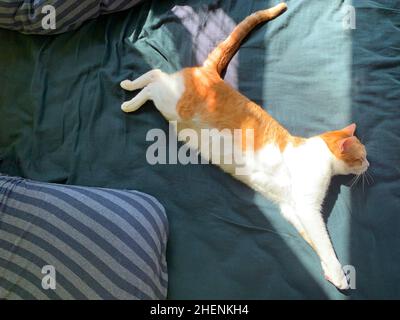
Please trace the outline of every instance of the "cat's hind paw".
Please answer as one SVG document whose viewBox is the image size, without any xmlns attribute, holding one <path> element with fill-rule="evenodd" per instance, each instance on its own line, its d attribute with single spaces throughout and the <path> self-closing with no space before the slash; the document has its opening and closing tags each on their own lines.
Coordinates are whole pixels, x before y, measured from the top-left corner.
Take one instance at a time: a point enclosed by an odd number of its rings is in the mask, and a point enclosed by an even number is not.
<svg viewBox="0 0 400 320">
<path fill-rule="evenodd" d="M 135 104 L 134 102 L 130 101 L 125 101 L 121 106 L 121 110 L 127 113 L 136 111 L 136 110 L 140 108 L 141 105 Z"/>
<path fill-rule="evenodd" d="M 133 85 L 133 81 L 129 80 L 124 80 L 120 82 L 120 86 L 125 90 L 132 91 L 135 89 Z"/>
</svg>

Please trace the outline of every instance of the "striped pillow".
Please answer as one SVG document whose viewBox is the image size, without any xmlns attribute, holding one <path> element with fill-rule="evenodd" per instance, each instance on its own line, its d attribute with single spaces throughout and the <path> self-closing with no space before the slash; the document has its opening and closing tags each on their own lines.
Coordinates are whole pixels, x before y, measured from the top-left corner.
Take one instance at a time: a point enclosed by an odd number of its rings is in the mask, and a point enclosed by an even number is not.
<svg viewBox="0 0 400 320">
<path fill-rule="evenodd" d="M 0 28 L 15 30 L 25 33 L 32 34 L 56 34 L 68 31 L 77 28 L 86 20 L 95 18 L 102 14 L 120 11 L 130 8 L 143 0 L 0 0 Z M 42 25 L 42 19 L 46 17 L 50 12 L 45 5 L 50 5 L 54 8 L 55 18 L 55 29 L 44 27 Z"/>
<path fill-rule="evenodd" d="M 166 245 L 168 230 L 168 224 L 164 208 L 155 198 L 140 192 L 98 188 L 71 186 L 35 182 L 15 177 L 0 176 L 0 298 L 13 299 L 165 299 L 167 291 Z"/>
</svg>

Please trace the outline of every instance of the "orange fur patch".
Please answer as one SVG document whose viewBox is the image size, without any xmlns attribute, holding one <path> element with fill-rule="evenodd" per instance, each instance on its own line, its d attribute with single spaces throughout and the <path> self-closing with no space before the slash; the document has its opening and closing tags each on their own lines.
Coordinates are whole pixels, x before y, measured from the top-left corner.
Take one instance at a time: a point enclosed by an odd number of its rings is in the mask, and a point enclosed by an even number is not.
<svg viewBox="0 0 400 320">
<path fill-rule="evenodd" d="M 241 94 L 226 83 L 222 79 L 215 70 L 202 67 L 195 68 L 187 68 L 182 71 L 186 89 L 177 105 L 177 112 L 187 127 L 198 126 L 195 122 L 199 121 L 208 127 L 215 128 L 219 130 L 228 129 L 232 131 L 235 129 L 242 129 L 242 149 L 246 151 L 246 139 L 245 135 L 246 129 L 254 129 L 254 149 L 256 151 L 268 143 L 276 143 L 282 152 L 289 141 L 296 145 L 302 143 L 303 139 L 291 136 L 288 131 L 259 106 Z"/>
</svg>

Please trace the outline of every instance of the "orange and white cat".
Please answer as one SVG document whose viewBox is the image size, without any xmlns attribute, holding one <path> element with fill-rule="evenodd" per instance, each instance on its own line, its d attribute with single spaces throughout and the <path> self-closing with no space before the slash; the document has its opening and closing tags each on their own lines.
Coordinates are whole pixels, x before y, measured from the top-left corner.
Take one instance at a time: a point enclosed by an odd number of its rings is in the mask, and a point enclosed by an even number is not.
<svg viewBox="0 0 400 320">
<path fill-rule="evenodd" d="M 246 158 L 247 144 L 242 142 L 241 149 L 244 155 L 246 171 L 245 175 L 235 175 L 235 165 L 217 164 L 224 170 L 273 201 L 279 206 L 282 214 L 297 230 L 316 252 L 320 259 L 325 278 L 341 289 L 348 289 L 348 283 L 341 265 L 336 256 L 321 214 L 321 207 L 332 176 L 352 174 L 360 175 L 366 171 L 369 165 L 365 148 L 354 135 L 356 125 L 352 124 L 341 130 L 331 131 L 309 138 L 294 137 L 281 125 L 259 106 L 228 85 L 221 77 L 221 72 L 225 69 L 244 38 L 258 24 L 275 18 L 288 9 L 284 2 L 274 7 L 254 13 L 237 25 L 229 37 L 218 45 L 201 67 L 186 68 L 173 74 L 167 74 L 159 70 L 151 70 L 133 81 L 125 80 L 121 82 L 121 87 L 129 91 L 142 89 L 133 99 L 122 104 L 122 111 L 129 112 L 137 110 L 148 100 L 152 100 L 157 108 L 168 121 L 176 121 L 178 133 L 188 128 L 198 131 L 204 128 L 214 128 L 219 130 L 252 129 L 254 134 L 252 157 Z"/>
</svg>

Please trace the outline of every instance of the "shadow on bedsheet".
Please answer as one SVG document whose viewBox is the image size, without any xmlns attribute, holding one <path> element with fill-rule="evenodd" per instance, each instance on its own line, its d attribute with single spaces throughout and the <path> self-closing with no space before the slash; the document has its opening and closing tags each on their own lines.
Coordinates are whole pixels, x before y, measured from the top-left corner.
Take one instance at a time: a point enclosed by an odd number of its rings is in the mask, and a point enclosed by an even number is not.
<svg viewBox="0 0 400 320">
<path fill-rule="evenodd" d="M 367 177 L 352 188 L 351 203 L 350 263 L 355 266 L 357 289 L 351 291 L 351 297 L 359 299 L 400 299 L 400 236 L 399 229 L 400 195 L 399 191 L 400 171 L 400 109 L 400 91 L 399 87 L 400 67 L 400 3 L 392 1 L 370 2 L 352 0 L 356 15 L 356 29 L 352 30 L 352 119 L 358 125 L 357 134 L 365 144 L 371 166 Z"/>
</svg>

